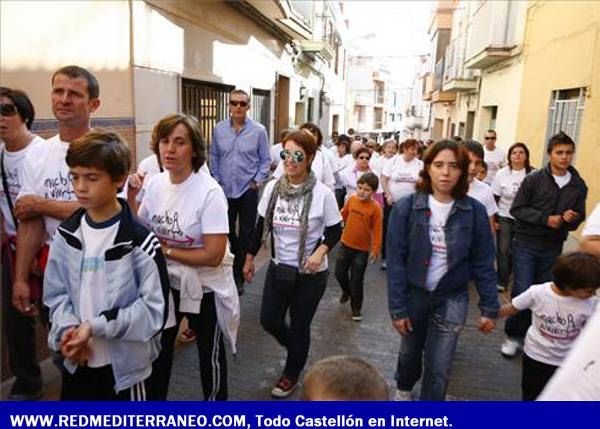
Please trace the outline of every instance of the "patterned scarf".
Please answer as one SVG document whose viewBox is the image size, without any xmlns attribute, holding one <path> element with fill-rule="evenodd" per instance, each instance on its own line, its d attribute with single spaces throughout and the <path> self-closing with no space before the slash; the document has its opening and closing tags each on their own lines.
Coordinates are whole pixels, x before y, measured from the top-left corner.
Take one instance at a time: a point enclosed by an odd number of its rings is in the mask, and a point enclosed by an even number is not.
<svg viewBox="0 0 600 429">
<path fill-rule="evenodd" d="M 315 174 L 311 171 L 306 181 L 301 186 L 292 186 L 286 175 L 281 176 L 276 183 L 270 197 L 266 213 L 262 235 L 262 242 L 265 244 L 270 231 L 272 234 L 273 222 L 273 217 L 277 199 L 281 198 L 289 202 L 293 200 L 303 200 L 303 205 L 299 220 L 300 224 L 300 238 L 298 258 L 299 264 L 299 270 L 301 271 L 304 264 L 306 240 L 308 228 L 308 216 L 312 202 L 313 190 L 317 180 Z"/>
</svg>

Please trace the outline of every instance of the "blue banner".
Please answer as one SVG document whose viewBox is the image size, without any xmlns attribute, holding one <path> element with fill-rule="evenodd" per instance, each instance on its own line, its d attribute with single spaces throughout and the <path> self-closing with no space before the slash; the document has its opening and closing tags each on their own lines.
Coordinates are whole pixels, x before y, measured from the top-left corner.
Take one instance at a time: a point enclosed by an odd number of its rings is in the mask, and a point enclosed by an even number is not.
<svg viewBox="0 0 600 429">
<path fill-rule="evenodd" d="M 598 403 L 571 402 L 567 403 L 547 402 L 526 403 L 522 402 L 346 402 L 183 402 L 140 403 L 120 402 L 31 402 L 27 403 L 1 402 L 0 407 L 0 429 L 33 428 L 195 428 L 270 429 L 291 428 L 344 428 L 351 429 L 374 428 L 441 428 L 468 429 L 475 428 L 496 429 L 536 428 L 551 429 L 590 428 L 599 427 Z"/>
</svg>

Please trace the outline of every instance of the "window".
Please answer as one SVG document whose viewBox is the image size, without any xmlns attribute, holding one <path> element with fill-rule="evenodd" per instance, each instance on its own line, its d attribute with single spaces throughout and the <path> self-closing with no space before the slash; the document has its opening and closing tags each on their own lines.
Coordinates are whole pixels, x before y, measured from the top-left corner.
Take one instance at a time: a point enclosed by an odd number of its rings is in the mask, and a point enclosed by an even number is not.
<svg viewBox="0 0 600 429">
<path fill-rule="evenodd" d="M 308 122 L 314 122 L 314 97 L 309 97 L 308 100 L 308 112 L 307 116 L 308 118 Z"/>
<path fill-rule="evenodd" d="M 256 89 L 252 89 L 252 96 L 251 100 L 252 104 L 251 112 L 253 120 L 254 120 L 262 124 L 266 129 L 268 135 L 270 135 L 270 121 L 271 117 L 270 113 L 271 103 L 270 91 L 266 90 Z"/>
<path fill-rule="evenodd" d="M 583 113 L 586 88 L 574 88 L 572 89 L 556 90 L 552 92 L 548 117 L 548 121 L 546 135 L 546 142 L 554 135 L 562 131 L 571 137 L 577 146 L 582 115 Z M 543 151 L 544 155 L 543 164 L 546 164 L 548 156 L 544 147 Z"/>
</svg>

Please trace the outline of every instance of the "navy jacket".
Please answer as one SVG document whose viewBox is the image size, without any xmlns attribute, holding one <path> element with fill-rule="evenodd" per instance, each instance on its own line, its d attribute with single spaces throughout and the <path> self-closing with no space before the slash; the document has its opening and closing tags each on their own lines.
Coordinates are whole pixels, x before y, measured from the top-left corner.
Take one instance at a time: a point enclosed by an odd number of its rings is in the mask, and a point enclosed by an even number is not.
<svg viewBox="0 0 600 429">
<path fill-rule="evenodd" d="M 466 292 L 470 279 L 475 281 L 480 298 L 479 306 L 484 317 L 496 318 L 499 307 L 497 295 L 497 275 L 494 267 L 495 257 L 495 249 L 488 218 L 484 206 L 469 196 L 455 201 L 445 226 L 445 236 L 448 252 L 448 270 L 440 280 L 435 290 L 431 292 L 433 300 L 456 296 Z M 388 300 L 391 317 L 395 320 L 408 317 L 407 306 L 408 291 L 412 288 L 425 288 L 425 283 L 432 253 L 432 248 L 429 233 L 429 223 L 431 212 L 428 206 L 428 194 L 418 192 L 400 200 L 394 205 L 388 226 L 386 255 L 388 279 Z"/>
</svg>

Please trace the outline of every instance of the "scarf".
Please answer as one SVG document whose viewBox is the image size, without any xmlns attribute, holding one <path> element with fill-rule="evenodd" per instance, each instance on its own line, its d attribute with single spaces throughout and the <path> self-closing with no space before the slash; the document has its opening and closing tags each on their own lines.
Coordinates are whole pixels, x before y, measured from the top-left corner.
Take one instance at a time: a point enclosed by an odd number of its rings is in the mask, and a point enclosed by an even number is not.
<svg viewBox="0 0 600 429">
<path fill-rule="evenodd" d="M 311 171 L 306 181 L 301 186 L 292 186 L 285 174 L 279 178 L 275 185 L 267 207 L 262 235 L 262 242 L 265 243 L 269 233 L 272 233 L 274 212 L 277 200 L 281 198 L 287 201 L 302 199 L 303 203 L 299 221 L 300 223 L 300 239 L 298 255 L 299 269 L 301 272 L 304 265 L 306 240 L 308 228 L 308 216 L 311 206 L 314 187 L 317 181 L 314 172 Z"/>
</svg>

